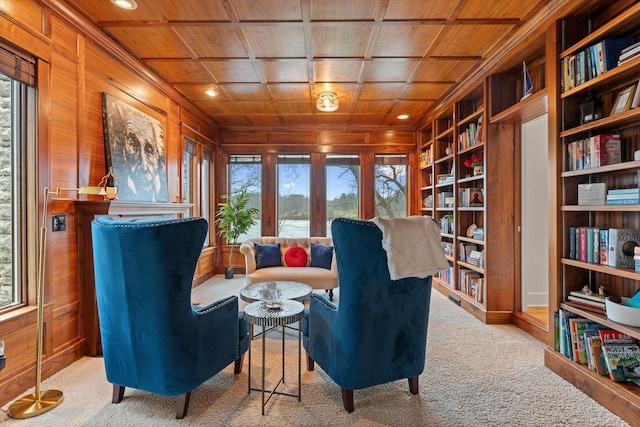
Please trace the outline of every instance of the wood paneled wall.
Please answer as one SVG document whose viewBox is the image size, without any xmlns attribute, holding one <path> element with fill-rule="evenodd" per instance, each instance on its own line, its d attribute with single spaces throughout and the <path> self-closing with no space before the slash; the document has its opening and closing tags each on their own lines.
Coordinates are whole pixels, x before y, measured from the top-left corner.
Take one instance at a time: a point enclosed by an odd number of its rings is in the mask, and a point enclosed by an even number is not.
<svg viewBox="0 0 640 427">
<path fill-rule="evenodd" d="M 210 147 L 213 151 L 217 132 L 211 121 L 197 109 L 186 110 L 183 103 L 146 78 L 148 73 L 134 60 L 127 64 L 123 63 L 61 16 L 32 0 L 7 0 L 0 4 L 0 38 L 38 57 L 38 114 L 39 120 L 38 193 L 45 187 L 76 187 L 82 185 L 97 185 L 106 170 L 105 152 L 103 135 L 101 93 L 106 92 L 159 120 L 163 124 L 168 176 L 178 176 L 182 159 L 182 125 L 208 136 Z M 50 200 L 49 213 L 66 215 L 66 232 L 48 233 L 47 242 L 43 379 L 85 355 L 80 306 L 82 287 L 78 277 L 77 235 L 74 196 L 70 193 Z M 4 340 L 8 366 L 0 372 L 0 405 L 5 404 L 35 385 L 36 328 L 35 289 L 35 261 L 37 242 L 32 238 L 29 252 L 32 259 L 29 274 L 29 306 L 0 315 L 0 339 Z M 213 274 L 215 249 L 206 251 L 198 267 L 198 279 L 203 280 Z M 39 207 L 30 214 L 30 228 L 37 231 L 42 200 L 41 195 Z M 175 200 L 179 190 L 177 181 L 168 179 L 169 199 Z"/>
</svg>

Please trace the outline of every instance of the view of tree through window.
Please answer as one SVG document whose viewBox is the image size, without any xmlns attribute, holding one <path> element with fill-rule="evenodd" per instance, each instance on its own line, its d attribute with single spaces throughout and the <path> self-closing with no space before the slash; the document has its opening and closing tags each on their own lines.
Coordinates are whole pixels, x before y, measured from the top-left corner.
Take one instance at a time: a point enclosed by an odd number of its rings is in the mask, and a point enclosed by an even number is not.
<svg viewBox="0 0 640 427">
<path fill-rule="evenodd" d="M 278 185 L 277 214 L 278 222 L 277 235 L 289 237 L 310 237 L 310 155 L 278 155 L 277 160 L 277 179 Z"/>
<path fill-rule="evenodd" d="M 360 168 L 359 164 L 360 160 L 358 155 L 327 155 L 326 160 L 326 196 L 327 236 L 331 235 L 330 222 L 339 217 L 357 219 L 359 215 L 360 181 Z"/>
<path fill-rule="evenodd" d="M 262 181 L 262 167 L 260 155 L 251 155 L 247 156 L 239 155 L 233 155 L 229 157 L 229 194 L 233 197 L 237 196 L 242 190 L 247 190 L 249 197 L 248 208 L 258 208 L 260 211 L 255 219 L 255 223 L 246 234 L 241 235 L 238 239 L 239 242 L 252 238 L 261 236 Z"/>
<path fill-rule="evenodd" d="M 24 179 L 27 159 L 27 146 L 35 150 L 35 89 L 0 73 L 0 221 L 0 291 L 0 310 L 20 304 L 25 297 L 26 274 L 25 270 L 26 258 L 24 251 L 25 241 L 25 203 L 28 196 L 27 185 Z"/>
<path fill-rule="evenodd" d="M 376 216 L 386 218 L 403 217 L 407 215 L 407 174 L 408 156 L 404 155 L 376 155 L 375 160 L 375 190 Z"/>
</svg>

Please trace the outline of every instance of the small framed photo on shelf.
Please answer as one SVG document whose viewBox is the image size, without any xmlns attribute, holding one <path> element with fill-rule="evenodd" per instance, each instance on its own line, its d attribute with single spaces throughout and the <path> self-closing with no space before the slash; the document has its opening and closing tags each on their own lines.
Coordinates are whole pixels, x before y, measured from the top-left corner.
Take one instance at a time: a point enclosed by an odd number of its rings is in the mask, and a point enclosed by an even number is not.
<svg viewBox="0 0 640 427">
<path fill-rule="evenodd" d="M 611 111 L 611 116 L 629 110 L 634 96 L 637 84 L 632 84 L 634 85 L 629 86 L 618 92 Z"/>
</svg>

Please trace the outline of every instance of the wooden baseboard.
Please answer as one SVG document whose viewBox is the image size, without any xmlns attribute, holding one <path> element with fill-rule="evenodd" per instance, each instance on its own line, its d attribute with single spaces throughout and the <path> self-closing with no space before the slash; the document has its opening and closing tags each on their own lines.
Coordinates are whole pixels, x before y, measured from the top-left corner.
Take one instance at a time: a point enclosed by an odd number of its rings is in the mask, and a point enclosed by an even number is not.
<svg viewBox="0 0 640 427">
<path fill-rule="evenodd" d="M 36 367 L 34 362 L 22 371 L 1 382 L 0 383 L 0 406 L 3 406 L 17 398 L 22 397 L 21 393 L 28 389 L 35 387 Z M 84 340 L 79 340 L 61 351 L 48 358 L 43 358 L 42 363 L 42 379 L 43 381 L 62 369 L 70 365 L 84 356 Z M 6 363 L 11 363 L 9 359 Z"/>
</svg>

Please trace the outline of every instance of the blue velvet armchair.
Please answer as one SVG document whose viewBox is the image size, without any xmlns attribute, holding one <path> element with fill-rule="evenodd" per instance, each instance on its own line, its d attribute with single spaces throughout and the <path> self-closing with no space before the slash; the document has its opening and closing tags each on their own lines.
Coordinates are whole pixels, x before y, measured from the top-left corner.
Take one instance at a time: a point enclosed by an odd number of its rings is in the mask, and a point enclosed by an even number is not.
<svg viewBox="0 0 640 427">
<path fill-rule="evenodd" d="M 303 322 L 303 344 L 307 354 L 307 368 L 312 371 L 316 362 L 341 389 L 344 407 L 349 413 L 354 410 L 352 391 L 407 378 L 411 394 L 418 394 L 418 377 L 423 371 L 425 362 L 428 319 L 431 291 L 431 275 L 424 278 L 409 278 L 392 281 L 388 270 L 386 253 L 382 245 L 382 231 L 372 222 L 338 218 L 333 221 L 331 227 L 339 278 L 339 305 L 334 304 L 321 294 L 312 294 L 309 307 Z"/>
<path fill-rule="evenodd" d="M 248 326 L 239 316 L 237 296 L 226 297 L 205 307 L 194 307 L 191 303 L 191 288 L 196 264 L 201 252 L 208 228 L 207 222 L 202 218 L 175 220 L 128 222 L 115 221 L 106 216 L 96 218 L 92 224 L 93 249 L 97 303 L 105 367 L 107 379 L 113 386 L 112 403 L 119 403 L 123 398 L 126 386 L 166 396 L 178 396 L 176 418 L 182 418 L 186 415 L 192 390 L 235 361 L 235 373 L 241 372 L 243 356 L 249 345 Z"/>
</svg>

